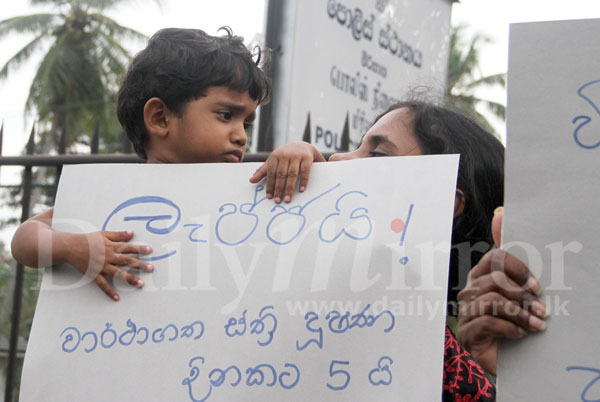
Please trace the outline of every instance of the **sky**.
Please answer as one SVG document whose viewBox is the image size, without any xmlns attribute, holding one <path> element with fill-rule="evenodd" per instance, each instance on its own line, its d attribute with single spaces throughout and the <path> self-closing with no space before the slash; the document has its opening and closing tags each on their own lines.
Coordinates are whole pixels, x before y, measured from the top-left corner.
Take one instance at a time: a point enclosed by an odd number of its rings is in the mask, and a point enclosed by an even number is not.
<svg viewBox="0 0 600 402">
<path fill-rule="evenodd" d="M 466 23 L 473 32 L 481 32 L 494 40 L 481 49 L 481 71 L 484 76 L 507 71 L 509 24 L 521 22 L 569 19 L 600 18 L 600 0 L 462 0 L 452 6 L 452 24 Z M 121 24 L 149 35 L 161 28 L 175 26 L 179 27 L 200 28 L 213 35 L 221 25 L 230 25 L 236 34 L 244 36 L 248 42 L 264 31 L 266 0 L 162 0 L 162 7 L 149 0 L 130 0 L 108 14 Z M 20 155 L 32 124 L 31 117 L 24 122 L 23 111 L 26 97 L 36 66 L 33 62 L 11 75 L 11 79 L 0 82 L 0 121 L 4 121 L 4 132 L 3 155 Z M 0 20 L 15 16 L 43 12 L 43 8 L 29 6 L 27 0 L 5 1 L 0 10 Z M 0 40 L 0 65 L 4 65 L 8 58 L 27 43 L 32 38 L 23 36 L 10 36 Z M 18 168 L 2 167 L 0 171 L 0 184 L 15 184 L 19 179 Z M 482 91 L 481 96 L 504 103 L 507 95 L 501 90 Z M 493 122 L 500 134 L 504 136 L 504 125 L 499 122 Z M 0 241 L 4 238 L 0 233 Z"/>
<path fill-rule="evenodd" d="M 508 57 L 509 27 L 511 23 L 522 23 L 526 22 L 579 19 L 600 18 L 600 1 L 593 0 L 462 0 L 453 5 L 452 16 L 452 26 L 464 23 L 469 25 L 472 32 L 480 32 L 490 37 L 493 42 L 482 47 L 480 65 L 483 76 L 506 72 L 508 68 Z M 506 92 L 498 89 L 489 89 L 481 92 L 479 96 L 506 104 Z M 502 138 L 506 137 L 505 123 L 488 116 L 488 118 Z"/>
<path fill-rule="evenodd" d="M 265 0 L 221 0 L 217 1 L 207 0 L 161 0 L 161 7 L 153 0 L 131 0 L 123 2 L 121 6 L 106 13 L 120 24 L 149 35 L 162 28 L 169 27 L 200 28 L 211 34 L 216 34 L 219 27 L 226 25 L 231 26 L 235 34 L 243 36 L 247 41 L 251 41 L 258 34 L 262 32 L 265 18 Z M 23 110 L 30 84 L 37 66 L 32 63 L 23 66 L 22 70 L 13 73 L 10 79 L 0 82 L 0 121 L 4 121 L 5 127 L 2 155 L 19 155 L 31 129 L 32 122 L 30 118 L 24 128 L 23 121 Z M 28 6 L 29 0 L 19 0 L 17 1 L 4 1 L 0 10 L 0 21 L 15 16 L 44 12 L 53 8 Z M 10 36 L 0 40 L 0 66 L 4 65 L 7 60 L 31 40 L 32 36 Z M 131 48 L 132 53 L 140 49 Z"/>
</svg>

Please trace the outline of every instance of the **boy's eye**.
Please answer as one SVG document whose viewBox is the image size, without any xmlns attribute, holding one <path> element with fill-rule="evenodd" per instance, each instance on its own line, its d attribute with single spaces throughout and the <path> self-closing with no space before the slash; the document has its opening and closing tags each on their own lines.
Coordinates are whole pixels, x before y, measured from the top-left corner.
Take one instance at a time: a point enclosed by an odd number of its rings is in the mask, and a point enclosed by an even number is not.
<svg viewBox="0 0 600 402">
<path fill-rule="evenodd" d="M 230 121 L 232 118 L 232 113 L 228 111 L 220 111 L 216 113 L 222 118 L 222 119 L 226 121 Z"/>
<path fill-rule="evenodd" d="M 369 157 L 383 157 L 388 156 L 387 154 L 380 152 L 379 152 L 375 150 L 371 150 L 373 151 L 369 151 Z"/>
<path fill-rule="evenodd" d="M 253 126 L 253 122 L 244 122 L 244 128 L 246 131 L 250 130 Z"/>
</svg>

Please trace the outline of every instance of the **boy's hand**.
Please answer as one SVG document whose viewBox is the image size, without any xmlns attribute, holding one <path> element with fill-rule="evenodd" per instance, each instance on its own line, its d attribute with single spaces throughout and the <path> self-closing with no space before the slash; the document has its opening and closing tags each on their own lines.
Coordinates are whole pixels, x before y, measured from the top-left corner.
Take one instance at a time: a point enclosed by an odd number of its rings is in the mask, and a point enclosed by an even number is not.
<svg viewBox="0 0 600 402">
<path fill-rule="evenodd" d="M 283 146 L 272 152 L 265 163 L 256 171 L 250 179 L 250 183 L 257 183 L 265 177 L 267 177 L 266 190 L 266 195 L 269 199 L 274 198 L 275 203 L 279 203 L 283 200 L 286 202 L 291 202 L 293 193 L 299 176 L 300 177 L 299 190 L 301 193 L 305 190 L 308 183 L 311 168 L 313 162 L 325 162 L 325 160 L 318 150 L 310 144 L 305 142 L 294 142 Z"/>
<path fill-rule="evenodd" d="M 131 255 L 143 255 L 151 253 L 151 247 L 126 243 L 134 236 L 132 231 L 105 231 L 85 234 L 76 234 L 66 233 L 58 235 L 62 238 L 54 240 L 63 244 L 67 254 L 65 255 L 64 260 L 73 266 L 81 273 L 93 279 L 98 287 L 113 300 L 118 301 L 119 297 L 109 282 L 107 278 L 112 277 L 118 278 L 134 286 L 140 287 L 144 286 L 144 281 L 121 267 L 128 267 L 148 272 L 152 272 L 154 268 L 152 264 L 140 260 Z"/>
<path fill-rule="evenodd" d="M 116 301 L 120 298 L 108 281 L 106 277 L 116 277 L 138 287 L 143 287 L 144 281 L 119 267 L 128 267 L 142 270 L 146 272 L 152 272 L 154 268 L 152 264 L 139 260 L 131 255 L 144 255 L 152 252 L 151 247 L 126 243 L 134 236 L 132 231 L 97 232 L 81 234 L 54 231 L 51 227 L 53 216 L 53 208 L 29 219 L 20 226 L 13 237 L 11 245 L 12 254 L 16 260 L 29 267 L 43 267 L 58 264 L 67 263 L 73 266 L 81 273 L 88 276 L 112 299 Z"/>
</svg>

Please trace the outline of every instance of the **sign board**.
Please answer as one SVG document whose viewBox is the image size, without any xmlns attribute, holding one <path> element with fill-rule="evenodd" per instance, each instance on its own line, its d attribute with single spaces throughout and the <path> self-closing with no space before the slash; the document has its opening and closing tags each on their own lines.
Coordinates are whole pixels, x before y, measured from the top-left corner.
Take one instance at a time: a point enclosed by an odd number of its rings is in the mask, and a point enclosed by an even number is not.
<svg viewBox="0 0 600 402">
<path fill-rule="evenodd" d="M 281 44 L 277 57 L 279 62 L 274 80 L 274 94 L 271 106 L 275 148 L 289 142 L 302 140 L 306 132 L 314 145 L 322 151 L 333 152 L 341 149 L 343 130 L 348 130 L 351 150 L 356 146 L 376 116 L 414 87 L 425 86 L 439 90 L 444 89 L 448 59 L 451 4 L 450 0 L 287 0 L 285 4 Z"/>
<path fill-rule="evenodd" d="M 264 186 L 247 182 L 259 164 L 66 166 L 62 174 L 52 226 L 61 231 L 134 230 L 133 244 L 151 244 L 154 273 L 140 273 L 146 284 L 141 290 L 115 281 L 122 300 L 114 302 L 69 266 L 57 267 L 46 270 L 25 360 L 20 401 L 128 401 L 132 400 L 219 401 L 303 401 L 307 399 L 335 401 L 360 400 L 436 400 L 441 396 L 448 257 L 458 159 L 457 155 L 379 158 L 314 165 L 308 190 L 296 196 L 291 204 L 276 205 L 265 197 Z"/>
<path fill-rule="evenodd" d="M 600 276 L 600 247 L 598 202 L 600 191 L 600 61 L 597 56 L 600 52 L 600 20 L 581 20 L 518 24 L 511 25 L 509 68 L 505 214 L 503 232 L 503 247 L 527 263 L 542 283 L 544 301 L 550 312 L 545 332 L 530 335 L 520 341 L 504 342 L 500 351 L 498 390 L 498 401 L 531 400 L 584 401 L 600 399 L 600 345 L 594 341 L 600 330 L 599 292 Z"/>
</svg>

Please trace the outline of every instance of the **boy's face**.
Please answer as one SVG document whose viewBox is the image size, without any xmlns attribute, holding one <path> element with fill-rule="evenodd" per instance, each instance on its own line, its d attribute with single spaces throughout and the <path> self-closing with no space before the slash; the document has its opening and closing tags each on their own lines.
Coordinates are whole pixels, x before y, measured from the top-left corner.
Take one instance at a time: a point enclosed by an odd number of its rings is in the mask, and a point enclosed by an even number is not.
<svg viewBox="0 0 600 402">
<path fill-rule="evenodd" d="M 247 140 L 246 129 L 251 125 L 255 118 L 255 111 L 258 105 L 258 101 L 252 99 L 247 92 L 241 93 L 222 86 L 208 88 L 205 97 L 190 101 L 185 105 L 181 116 L 168 110 L 166 112 L 166 135 L 158 137 L 151 135 L 147 144 L 148 163 L 196 163 L 219 162 L 242 162 Z"/>
</svg>

